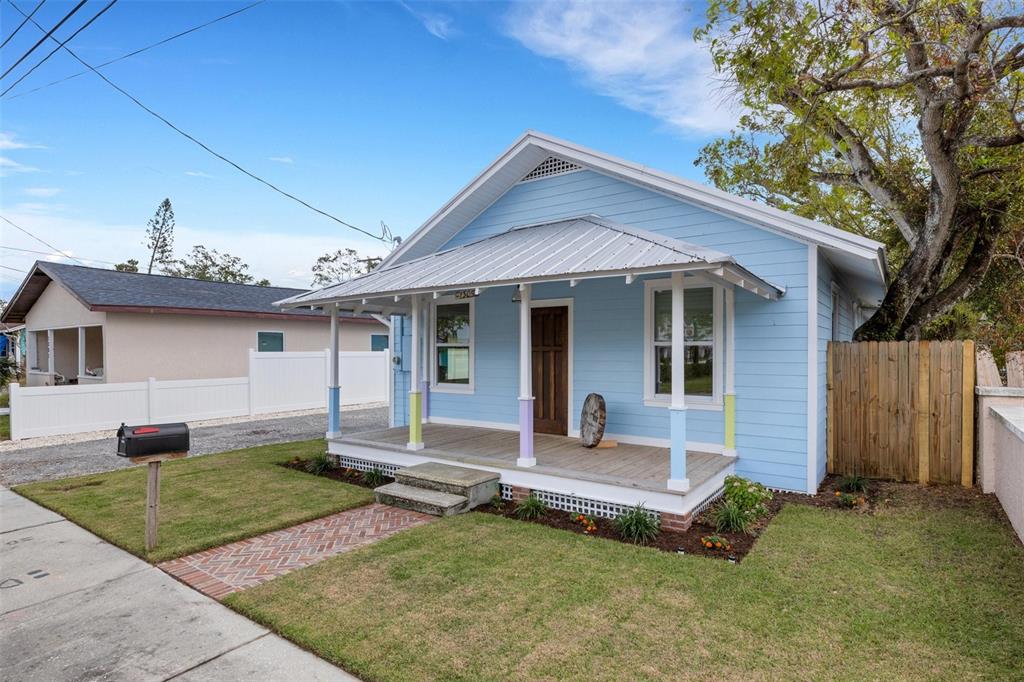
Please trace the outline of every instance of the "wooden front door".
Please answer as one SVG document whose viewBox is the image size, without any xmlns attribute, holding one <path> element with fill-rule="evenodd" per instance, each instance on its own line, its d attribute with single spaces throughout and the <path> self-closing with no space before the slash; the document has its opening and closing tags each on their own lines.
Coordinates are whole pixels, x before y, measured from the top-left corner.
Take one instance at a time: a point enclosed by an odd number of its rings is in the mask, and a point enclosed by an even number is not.
<svg viewBox="0 0 1024 682">
<path fill-rule="evenodd" d="M 568 307 L 536 307 L 532 311 L 532 377 L 534 397 L 534 430 L 538 433 L 567 435 L 568 425 Z"/>
</svg>

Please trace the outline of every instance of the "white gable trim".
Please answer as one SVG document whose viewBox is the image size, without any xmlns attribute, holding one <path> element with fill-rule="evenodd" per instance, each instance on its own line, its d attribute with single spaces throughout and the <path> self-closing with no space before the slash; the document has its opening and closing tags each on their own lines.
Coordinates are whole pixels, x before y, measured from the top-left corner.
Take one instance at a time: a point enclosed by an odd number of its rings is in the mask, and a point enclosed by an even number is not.
<svg viewBox="0 0 1024 682">
<path fill-rule="evenodd" d="M 530 168 L 549 156 L 554 155 L 592 169 L 674 197 L 807 243 L 835 249 L 875 262 L 880 281 L 884 282 L 887 276 L 884 249 L 881 243 L 724 192 L 720 190 L 680 178 L 534 131 L 527 131 L 486 169 L 467 185 L 384 260 L 383 267 L 396 264 L 425 236 L 436 228 L 463 202 L 494 179 L 497 174 L 510 163 L 525 154 L 532 156 Z M 474 217 L 484 211 L 517 182 L 513 181 L 498 190 L 492 200 L 474 213 Z M 473 219 L 450 226 L 452 236 Z"/>
</svg>

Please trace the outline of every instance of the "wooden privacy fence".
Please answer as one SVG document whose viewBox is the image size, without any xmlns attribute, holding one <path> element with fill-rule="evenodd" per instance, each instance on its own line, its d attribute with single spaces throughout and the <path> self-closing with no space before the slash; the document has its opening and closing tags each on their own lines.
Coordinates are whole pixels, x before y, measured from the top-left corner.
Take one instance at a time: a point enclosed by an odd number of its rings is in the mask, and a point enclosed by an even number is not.
<svg viewBox="0 0 1024 682">
<path fill-rule="evenodd" d="M 829 343 L 827 373 L 828 472 L 839 474 L 860 474 L 868 477 L 927 483 L 959 483 L 969 487 L 973 482 L 974 459 L 974 416 L 975 350 L 973 341 L 880 342 Z"/>
</svg>

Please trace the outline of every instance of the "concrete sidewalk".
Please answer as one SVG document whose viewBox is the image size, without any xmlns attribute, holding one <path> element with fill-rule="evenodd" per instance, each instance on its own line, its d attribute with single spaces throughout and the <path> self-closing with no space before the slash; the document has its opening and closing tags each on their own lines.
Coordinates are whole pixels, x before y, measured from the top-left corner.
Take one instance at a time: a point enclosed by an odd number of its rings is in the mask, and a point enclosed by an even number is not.
<svg viewBox="0 0 1024 682">
<path fill-rule="evenodd" d="M 0 680 L 103 680 L 353 680 L 357 679 L 180 583 L 153 566 L 117 548 L 54 513 L 0 487 Z"/>
</svg>

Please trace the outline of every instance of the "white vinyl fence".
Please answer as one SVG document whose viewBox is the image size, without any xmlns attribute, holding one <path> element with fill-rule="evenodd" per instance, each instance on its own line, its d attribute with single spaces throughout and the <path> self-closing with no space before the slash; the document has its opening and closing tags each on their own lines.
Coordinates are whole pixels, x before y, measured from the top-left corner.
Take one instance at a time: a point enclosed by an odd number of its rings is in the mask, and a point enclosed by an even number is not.
<svg viewBox="0 0 1024 682">
<path fill-rule="evenodd" d="M 43 387 L 10 386 L 11 440 L 117 428 L 121 423 L 136 424 L 201 420 L 320 408 L 326 408 L 330 351 L 249 353 L 249 376 L 228 378 L 160 381 L 153 379 L 139 382 Z M 339 352 L 340 366 L 341 404 L 345 406 L 388 401 L 388 352 L 343 352 Z"/>
</svg>

